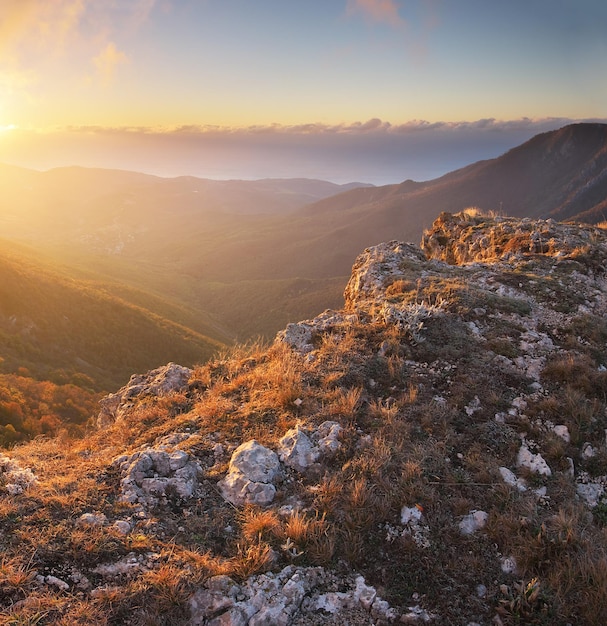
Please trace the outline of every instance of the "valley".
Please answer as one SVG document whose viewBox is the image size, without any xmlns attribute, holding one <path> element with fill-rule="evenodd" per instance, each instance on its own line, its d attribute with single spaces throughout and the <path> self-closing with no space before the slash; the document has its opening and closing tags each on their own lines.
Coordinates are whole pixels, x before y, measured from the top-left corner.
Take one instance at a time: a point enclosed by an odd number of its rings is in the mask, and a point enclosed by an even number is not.
<svg viewBox="0 0 607 626">
<path fill-rule="evenodd" d="M 3 200 L 0 224 L 3 239 L 0 257 L 0 373 L 13 374 L 23 367 L 34 379 L 66 384 L 83 375 L 93 391 L 109 391 L 125 383 L 131 375 L 173 360 L 191 367 L 231 343 L 271 338 L 289 323 L 311 318 L 324 310 L 343 306 L 343 292 L 354 258 L 367 247 L 388 240 L 416 241 L 442 211 L 458 212 L 472 205 L 482 210 L 522 217 L 603 221 L 607 188 L 607 125 L 579 124 L 540 135 L 495 159 L 478 162 L 434 180 L 376 187 L 359 183 L 337 185 L 324 181 L 300 179 L 245 181 L 213 181 L 188 177 L 168 179 L 127 171 L 63 168 L 41 172 L 1 165 L 0 183 Z"/>
</svg>

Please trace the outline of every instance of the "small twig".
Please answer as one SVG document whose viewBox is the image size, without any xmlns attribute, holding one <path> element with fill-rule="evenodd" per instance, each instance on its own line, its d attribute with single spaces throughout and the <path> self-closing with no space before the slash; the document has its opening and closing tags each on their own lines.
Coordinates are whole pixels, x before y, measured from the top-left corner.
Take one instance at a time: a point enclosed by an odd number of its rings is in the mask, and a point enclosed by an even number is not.
<svg viewBox="0 0 607 626">
<path fill-rule="evenodd" d="M 499 483 L 491 483 L 469 482 L 464 482 L 466 483 L 458 482 L 447 482 L 433 481 L 429 481 L 426 483 L 432 485 L 455 486 L 494 486 Z"/>
</svg>

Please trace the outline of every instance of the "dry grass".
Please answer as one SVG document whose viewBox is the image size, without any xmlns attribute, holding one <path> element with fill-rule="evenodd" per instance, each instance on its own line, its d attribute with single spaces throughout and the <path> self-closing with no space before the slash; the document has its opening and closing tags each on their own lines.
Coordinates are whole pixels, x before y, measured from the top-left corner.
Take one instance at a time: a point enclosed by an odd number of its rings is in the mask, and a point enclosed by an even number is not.
<svg viewBox="0 0 607 626">
<path fill-rule="evenodd" d="M 275 538 L 282 538 L 283 533 L 282 524 L 276 512 L 272 510 L 265 510 L 252 506 L 246 506 L 242 512 L 241 531 L 243 538 L 249 542 L 253 542 Z"/>
<path fill-rule="evenodd" d="M 526 313 L 517 302 L 471 289 L 457 267 L 449 277 L 406 275 L 406 269 L 387 289 L 393 302 L 445 302 L 444 315 L 428 324 L 424 342 L 414 346 L 399 327 L 362 320 L 316 337 L 314 358 L 309 360 L 281 345 L 267 347 L 260 343 L 236 347 L 194 371 L 189 392 L 140 402 L 125 420 L 78 443 L 66 439 L 38 440 L 12 451 L 16 459 L 39 475 L 39 482 L 22 497 L 0 497 L 0 528 L 5 558 L 0 566 L 3 618 L 62 624 L 155 624 L 162 613 L 165 624 L 186 624 L 188 597 L 210 577 L 223 573 L 238 579 L 291 564 L 355 567 L 397 607 L 419 602 L 437 612 L 439 623 L 491 623 L 497 611 L 503 624 L 603 624 L 607 607 L 607 533 L 596 510 L 593 518 L 575 497 L 575 486 L 567 475 L 568 457 L 593 476 L 607 469 L 607 456 L 598 452 L 592 460 L 582 460 L 580 446 L 588 440 L 598 449 L 604 444 L 606 378 L 597 368 L 606 361 L 603 325 L 593 319 L 581 319 L 563 332 L 561 346 L 576 349 L 548 361 L 541 376 L 546 392 L 531 399 L 524 415 L 508 415 L 513 397 L 530 394 L 526 376 L 493 368 L 484 344 L 479 347 L 466 324 L 483 307 L 482 323 L 493 324 L 488 347 L 510 358 L 518 357 L 521 329 L 515 317 Z M 230 447 L 254 437 L 275 450 L 279 438 L 296 423 L 312 428 L 328 418 L 343 426 L 338 453 L 323 459 L 306 475 L 287 470 L 274 504 L 267 508 L 248 506 L 238 510 L 223 501 L 214 486 L 227 467 Z M 143 520 L 130 505 L 118 502 L 121 475 L 110 467 L 112 458 L 175 431 L 194 433 L 187 446 L 204 467 L 200 499 L 154 510 Z M 546 486 L 547 499 L 504 485 L 497 467 L 504 465 L 524 475 L 515 465 L 522 434 L 536 442 L 555 473 L 549 479 L 527 474 L 531 487 Z M 153 566 L 111 582 L 89 572 L 92 567 L 131 554 L 145 559 L 151 553 L 160 555 Z M 133 530 L 124 537 L 110 527 L 82 528 L 76 522 L 83 512 L 103 511 L 110 520 L 130 518 Z M 468 538 L 459 533 L 459 521 L 473 509 L 489 513 L 487 528 Z M 423 542 L 401 523 L 402 507 L 416 507 L 422 512 Z M 87 572 L 99 592 L 77 591 L 69 575 L 73 564 Z M 71 588 L 66 594 L 35 582 L 35 572 L 66 578 Z M 544 426 L 544 421 L 568 425 L 572 442 L 566 443 Z M 512 555 L 519 566 L 515 576 L 501 572 L 499 558 Z M 475 229 L 486 217 L 470 210 L 464 227 Z M 487 598 L 479 598 L 474 590 L 481 581 L 489 588 Z M 529 244 L 522 236 L 509 244 L 514 251 Z M 480 409 L 470 414 L 465 410 L 477 395 Z M 495 235 L 495 251 L 506 252 L 508 246 Z M 228 452 L 215 458 L 213 447 L 219 441 Z M 505 412 L 505 423 L 494 420 L 497 412 Z M 282 508 L 297 497 L 296 508 Z"/>
</svg>

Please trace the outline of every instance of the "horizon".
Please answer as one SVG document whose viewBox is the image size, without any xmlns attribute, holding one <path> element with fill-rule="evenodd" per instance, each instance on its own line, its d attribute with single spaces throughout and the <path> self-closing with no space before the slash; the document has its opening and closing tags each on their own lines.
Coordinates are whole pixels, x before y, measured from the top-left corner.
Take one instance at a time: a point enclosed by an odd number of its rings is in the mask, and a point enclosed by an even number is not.
<svg viewBox="0 0 607 626">
<path fill-rule="evenodd" d="M 98 168 L 128 171 L 166 178 L 186 176 L 219 181 L 305 178 L 323 180 L 339 184 L 358 182 L 379 186 L 400 183 L 405 180 L 428 181 L 479 161 L 497 158 L 539 134 L 577 123 L 607 123 L 607 118 L 588 120 L 519 120 L 508 122 L 481 120 L 474 123 L 446 124 L 412 123 L 398 129 L 384 122 L 368 129 L 350 128 L 339 133 L 327 130 L 321 133 L 305 134 L 289 128 L 264 133 L 247 131 L 236 133 L 212 132 L 196 129 L 178 132 L 142 133 L 128 129 L 42 134 L 18 133 L 0 143 L 0 163 L 42 172 L 64 167 Z M 172 154 L 169 163 L 159 158 L 168 151 Z M 32 156 L 32 142 L 36 143 L 36 156 Z"/>
<path fill-rule="evenodd" d="M 606 6 L 596 0 L 558 4 L 539 0 L 531 6 L 518 2 L 489 7 L 475 0 L 466 0 L 455 7 L 444 1 L 344 0 L 287 5 L 276 0 L 222 2 L 183 0 L 128 0 L 102 5 L 86 0 L 58 0 L 54 2 L 6 0 L 0 11 L 0 161 L 41 170 L 70 165 L 124 169 L 168 177 L 186 175 L 219 180 L 306 177 L 337 182 L 397 183 L 407 179 L 429 180 L 475 161 L 496 157 L 537 134 L 579 121 L 604 121 L 607 86 L 595 78 L 607 72 Z"/>
</svg>

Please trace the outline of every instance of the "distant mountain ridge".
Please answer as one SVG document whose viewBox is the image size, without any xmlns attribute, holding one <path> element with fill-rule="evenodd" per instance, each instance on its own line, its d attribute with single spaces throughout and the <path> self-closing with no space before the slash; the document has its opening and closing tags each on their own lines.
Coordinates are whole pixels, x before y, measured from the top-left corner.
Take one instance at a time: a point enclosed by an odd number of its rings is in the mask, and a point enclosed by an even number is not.
<svg viewBox="0 0 607 626">
<path fill-rule="evenodd" d="M 241 340 L 259 334 L 270 336 L 290 321 L 304 318 L 324 308 L 338 306 L 353 261 L 361 250 L 386 240 L 416 241 L 442 211 L 457 212 L 471 206 L 512 216 L 600 222 L 607 216 L 607 124 L 576 124 L 537 136 L 495 159 L 478 162 L 427 182 L 408 181 L 388 186 L 340 186 L 324 181 L 266 179 L 261 181 L 204 181 L 189 177 L 166 179 L 129 172 L 67 168 L 40 173 L 0 167 L 0 183 L 9 199 L 0 217 L 3 236 L 32 244 L 53 254 L 63 262 L 177 303 L 212 319 L 230 335 Z"/>
</svg>

